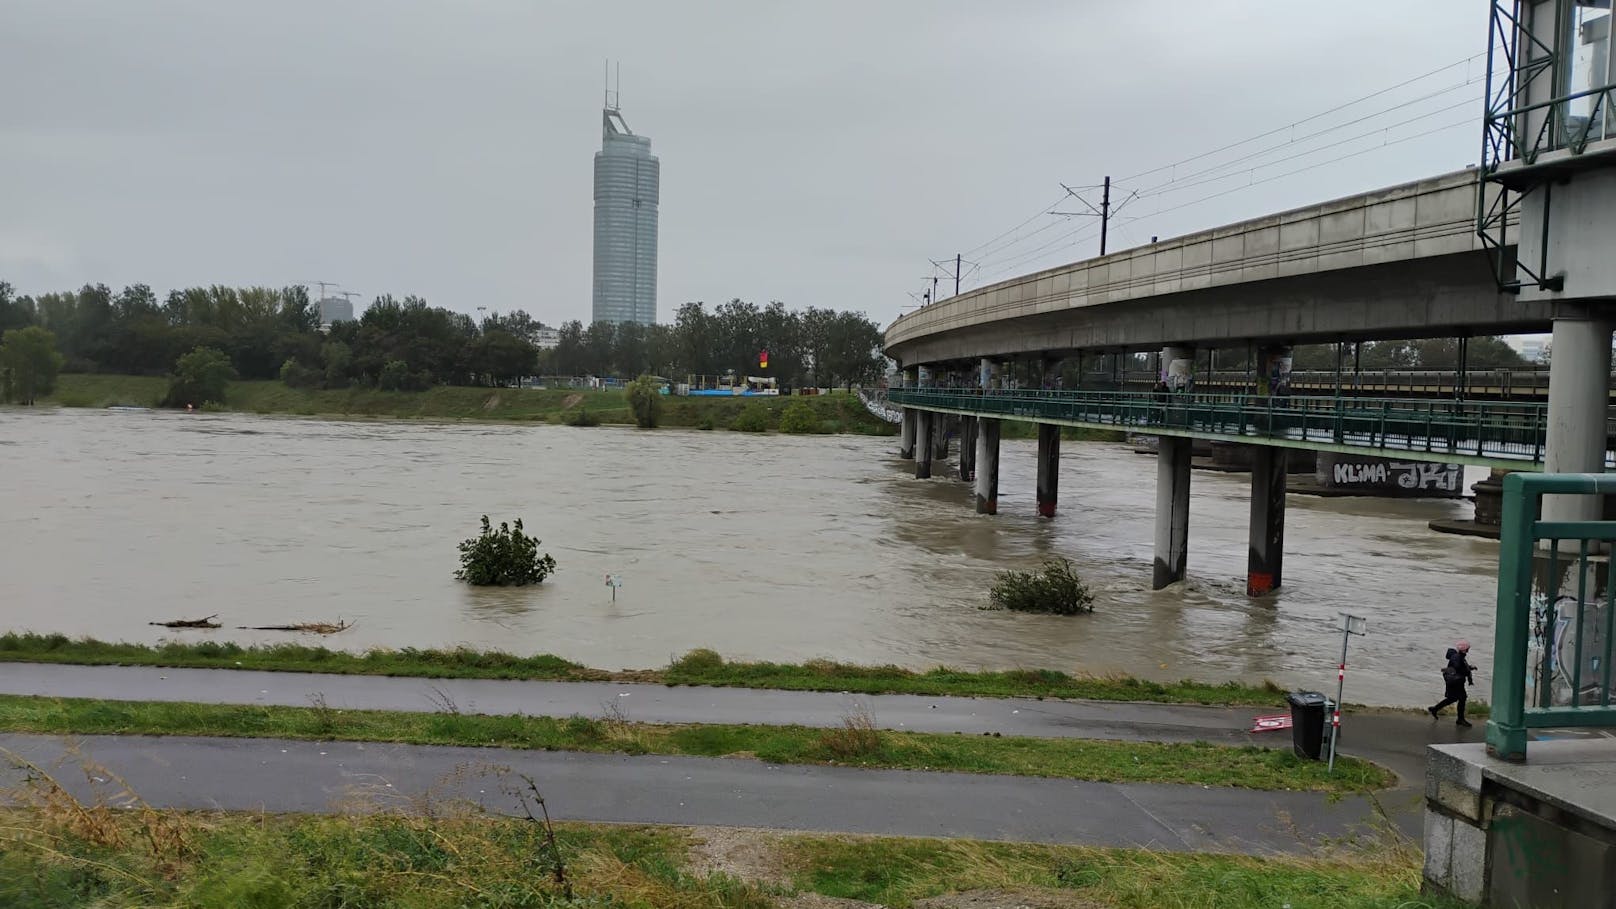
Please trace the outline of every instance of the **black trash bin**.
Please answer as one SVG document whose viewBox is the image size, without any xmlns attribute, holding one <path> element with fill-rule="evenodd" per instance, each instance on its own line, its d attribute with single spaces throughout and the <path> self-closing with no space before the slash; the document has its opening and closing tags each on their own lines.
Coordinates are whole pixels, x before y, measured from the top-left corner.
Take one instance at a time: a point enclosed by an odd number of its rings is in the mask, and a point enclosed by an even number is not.
<svg viewBox="0 0 1616 909">
<path fill-rule="evenodd" d="M 1311 691 L 1296 691 L 1287 694 L 1287 700 L 1291 708 L 1293 735 L 1293 748 L 1298 757 L 1315 760 L 1321 757 L 1328 700 L 1324 694 Z"/>
</svg>

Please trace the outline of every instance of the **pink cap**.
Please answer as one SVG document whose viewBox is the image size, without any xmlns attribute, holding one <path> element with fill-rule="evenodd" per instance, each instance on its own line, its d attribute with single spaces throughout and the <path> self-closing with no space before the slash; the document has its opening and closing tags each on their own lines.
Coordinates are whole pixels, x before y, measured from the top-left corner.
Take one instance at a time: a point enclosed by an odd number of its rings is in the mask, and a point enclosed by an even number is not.
<svg viewBox="0 0 1616 909">
<path fill-rule="evenodd" d="M 1470 643 L 1466 640 L 1461 640 L 1456 643 L 1456 648 L 1458 651 L 1467 653 L 1470 648 Z"/>
</svg>

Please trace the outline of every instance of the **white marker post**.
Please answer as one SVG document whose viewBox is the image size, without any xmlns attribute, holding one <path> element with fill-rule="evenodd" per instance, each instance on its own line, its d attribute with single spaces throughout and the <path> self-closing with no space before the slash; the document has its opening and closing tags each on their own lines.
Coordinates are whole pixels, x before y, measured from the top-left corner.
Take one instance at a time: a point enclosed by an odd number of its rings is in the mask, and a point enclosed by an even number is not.
<svg viewBox="0 0 1616 909">
<path fill-rule="evenodd" d="M 1332 713 L 1332 729 L 1328 767 L 1328 772 L 1333 773 L 1333 769 L 1340 729 L 1341 703 L 1344 690 L 1344 677 L 1348 645 L 1351 636 L 1355 634 L 1361 636 L 1366 634 L 1367 622 L 1365 618 L 1341 613 L 1343 637 L 1341 657 L 1338 667 L 1338 690 Z"/>
<path fill-rule="evenodd" d="M 607 574 L 605 577 L 605 585 L 611 589 L 612 593 L 612 602 L 615 603 L 617 591 L 622 585 L 622 580 L 613 574 Z"/>
</svg>

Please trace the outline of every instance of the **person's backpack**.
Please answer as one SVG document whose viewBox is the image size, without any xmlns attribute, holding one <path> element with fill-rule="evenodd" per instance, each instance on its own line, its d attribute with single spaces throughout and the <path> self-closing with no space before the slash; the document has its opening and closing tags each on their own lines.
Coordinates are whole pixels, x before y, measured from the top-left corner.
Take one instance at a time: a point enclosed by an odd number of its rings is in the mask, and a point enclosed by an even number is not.
<svg viewBox="0 0 1616 909">
<path fill-rule="evenodd" d="M 1460 673 L 1453 664 L 1454 657 L 1458 654 L 1455 649 L 1451 648 L 1446 653 L 1447 663 L 1442 670 L 1442 675 L 1444 682 L 1450 685 L 1460 681 Z"/>
</svg>

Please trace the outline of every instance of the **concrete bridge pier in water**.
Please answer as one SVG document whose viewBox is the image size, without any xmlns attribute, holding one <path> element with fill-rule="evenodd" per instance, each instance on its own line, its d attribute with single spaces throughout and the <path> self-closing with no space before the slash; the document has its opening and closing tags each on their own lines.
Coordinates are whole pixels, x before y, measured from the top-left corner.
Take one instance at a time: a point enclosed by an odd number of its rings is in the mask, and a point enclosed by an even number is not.
<svg viewBox="0 0 1616 909">
<path fill-rule="evenodd" d="M 948 462 L 951 435 L 959 435 L 958 479 L 972 484 L 977 513 L 997 514 L 998 472 L 1002 420 L 995 417 L 905 408 L 900 453 L 916 461 L 916 478 L 931 478 L 937 461 Z M 1267 595 L 1281 586 L 1287 489 L 1287 451 L 1267 446 L 1247 445 L 1252 466 L 1247 592 L 1252 597 Z M 1192 441 L 1188 436 L 1159 435 L 1152 586 L 1158 590 L 1185 578 L 1187 562 Z M 1061 445 L 1060 424 L 1037 422 L 1036 508 L 1040 517 L 1054 519 L 1058 509 Z M 979 361 L 974 374 L 928 368 L 904 370 L 924 387 L 945 388 L 975 387 L 989 394 L 1002 385 L 1015 386 L 1000 376 L 1013 365 L 985 357 Z M 1171 405 L 1171 395 L 1194 390 L 1195 349 L 1185 346 L 1171 346 L 1161 350 L 1161 378 Z M 1258 363 L 1290 356 L 1290 345 L 1270 344 L 1258 350 Z M 1061 361 L 1042 359 L 1031 381 L 1045 382 Z M 1172 421 L 1174 411 L 1168 405 L 1161 419 Z M 1266 380 L 1259 387 L 1268 392 Z"/>
</svg>

